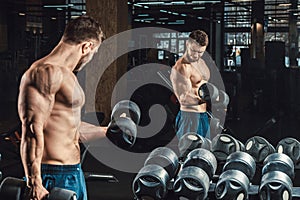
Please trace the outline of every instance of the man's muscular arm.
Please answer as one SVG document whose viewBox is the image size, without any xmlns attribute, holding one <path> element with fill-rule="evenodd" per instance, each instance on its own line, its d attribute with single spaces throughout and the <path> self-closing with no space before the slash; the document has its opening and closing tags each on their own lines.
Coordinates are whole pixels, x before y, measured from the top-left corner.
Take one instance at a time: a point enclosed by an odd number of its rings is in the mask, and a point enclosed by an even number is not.
<svg viewBox="0 0 300 200">
<path fill-rule="evenodd" d="M 191 75 L 189 71 L 185 67 L 179 66 L 181 67 L 176 66 L 172 68 L 170 77 L 175 95 L 176 95 L 181 105 L 187 105 L 189 106 L 194 105 L 198 105 L 202 103 L 204 103 L 198 95 L 193 92 L 192 88 L 192 84 L 190 78 Z"/>
<path fill-rule="evenodd" d="M 45 65 L 34 68 L 23 76 L 20 86 L 20 91 L 18 103 L 18 109 L 22 125 L 21 156 L 26 178 L 28 186 L 32 187 L 33 191 L 33 196 L 40 200 L 49 192 L 42 186 L 41 171 L 41 164 L 44 148 L 44 134 L 43 129 L 46 122 L 52 111 L 55 99 L 55 95 L 61 85 L 63 78 L 60 68 L 49 65 Z"/>
<path fill-rule="evenodd" d="M 100 139 L 106 136 L 107 127 L 100 126 L 96 126 L 92 124 L 85 122 L 82 121 L 79 128 L 80 138 L 81 141 L 83 142 L 92 140 L 96 139 Z"/>
</svg>

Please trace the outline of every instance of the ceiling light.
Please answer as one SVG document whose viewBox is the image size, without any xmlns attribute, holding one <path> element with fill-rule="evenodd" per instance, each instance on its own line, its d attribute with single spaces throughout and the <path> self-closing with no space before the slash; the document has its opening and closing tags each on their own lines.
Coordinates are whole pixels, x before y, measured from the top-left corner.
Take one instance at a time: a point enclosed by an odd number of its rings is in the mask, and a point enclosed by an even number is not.
<svg viewBox="0 0 300 200">
<path fill-rule="evenodd" d="M 155 19 L 153 18 L 145 18 L 141 20 L 148 21 L 153 21 Z"/>
<path fill-rule="evenodd" d="M 134 6 L 139 7 L 143 7 L 143 6 L 138 4 L 134 4 Z"/>
<path fill-rule="evenodd" d="M 47 8 L 65 8 L 74 6 L 74 4 L 64 4 L 62 5 L 45 5 L 42 7 Z"/>
<path fill-rule="evenodd" d="M 18 13 L 19 16 L 25 16 L 25 13 L 20 13 L 22 12 Z"/>
<path fill-rule="evenodd" d="M 149 16 L 149 14 L 138 14 L 139 17 L 145 17 Z"/>
<path fill-rule="evenodd" d="M 183 1 L 172 1 L 171 4 L 178 5 L 185 5 L 185 2 Z"/>
<path fill-rule="evenodd" d="M 157 1 L 155 2 L 140 2 L 136 4 L 145 5 L 156 5 L 163 4 L 166 2 Z"/>
<path fill-rule="evenodd" d="M 193 7 L 193 10 L 201 10 L 206 9 L 206 7 Z"/>
<path fill-rule="evenodd" d="M 286 7 L 291 6 L 291 3 L 282 3 L 277 6 L 283 7 Z"/>
<path fill-rule="evenodd" d="M 220 0 L 212 0 L 208 1 L 192 1 L 192 4 L 199 4 L 212 3 L 219 3 L 222 1 Z"/>
<path fill-rule="evenodd" d="M 179 24 L 183 24 L 186 22 L 183 20 L 178 20 L 174 22 L 168 22 L 169 25 L 175 25 Z"/>
</svg>

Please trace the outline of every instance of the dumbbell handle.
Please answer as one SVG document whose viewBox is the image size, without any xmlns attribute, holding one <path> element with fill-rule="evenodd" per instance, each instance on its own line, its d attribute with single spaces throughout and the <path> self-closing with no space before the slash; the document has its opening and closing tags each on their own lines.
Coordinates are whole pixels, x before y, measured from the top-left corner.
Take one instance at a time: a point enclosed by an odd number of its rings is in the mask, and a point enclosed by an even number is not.
<svg viewBox="0 0 300 200">
<path fill-rule="evenodd" d="M 208 116 L 213 119 L 215 119 L 214 115 L 209 111 L 207 111 Z M 226 129 L 222 126 L 223 125 L 219 123 L 218 126 L 219 127 L 223 130 L 224 130 Z"/>
</svg>

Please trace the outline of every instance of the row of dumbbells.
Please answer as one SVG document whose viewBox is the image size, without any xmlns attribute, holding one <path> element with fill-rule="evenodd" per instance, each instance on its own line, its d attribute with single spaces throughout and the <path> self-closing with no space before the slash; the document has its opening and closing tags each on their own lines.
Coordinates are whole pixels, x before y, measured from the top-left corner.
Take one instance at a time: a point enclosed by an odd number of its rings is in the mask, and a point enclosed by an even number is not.
<svg viewBox="0 0 300 200">
<path fill-rule="evenodd" d="M 256 136 L 248 140 L 245 146 L 230 135 L 218 135 L 211 141 L 201 137 L 194 133 L 189 133 L 180 139 L 179 144 L 179 158 L 174 151 L 166 147 L 159 147 L 151 152 L 145 162 L 144 165 L 135 178 L 132 185 L 132 189 L 134 194 L 137 199 L 143 199 L 147 197 L 151 199 L 172 199 L 176 198 L 181 199 L 206 199 L 210 193 L 214 193 L 214 199 L 248 199 L 250 195 L 258 195 L 260 199 L 289 199 L 300 196 L 299 192 L 293 186 L 293 180 L 295 176 L 294 169 L 294 161 L 284 152 L 288 152 L 292 149 L 298 148 L 299 142 L 292 138 L 286 138 L 279 142 L 276 149 L 269 144 L 264 138 Z M 257 186 L 251 183 L 257 171 L 257 165 L 262 167 L 260 172 L 261 176 L 260 182 Z M 293 156 L 296 161 L 295 154 Z"/>
</svg>

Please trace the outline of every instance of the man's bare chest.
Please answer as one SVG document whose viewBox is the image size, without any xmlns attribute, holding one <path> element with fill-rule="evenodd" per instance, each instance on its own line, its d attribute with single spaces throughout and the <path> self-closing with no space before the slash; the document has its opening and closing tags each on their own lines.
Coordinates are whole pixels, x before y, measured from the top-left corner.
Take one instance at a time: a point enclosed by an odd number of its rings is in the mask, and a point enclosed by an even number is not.
<svg viewBox="0 0 300 200">
<path fill-rule="evenodd" d="M 82 107 L 85 101 L 85 98 L 84 93 L 82 88 L 77 81 L 73 80 L 68 80 L 63 82 L 61 89 L 58 92 L 56 96 L 56 101 L 57 101 L 66 106 L 73 107 L 73 108 Z"/>
</svg>

